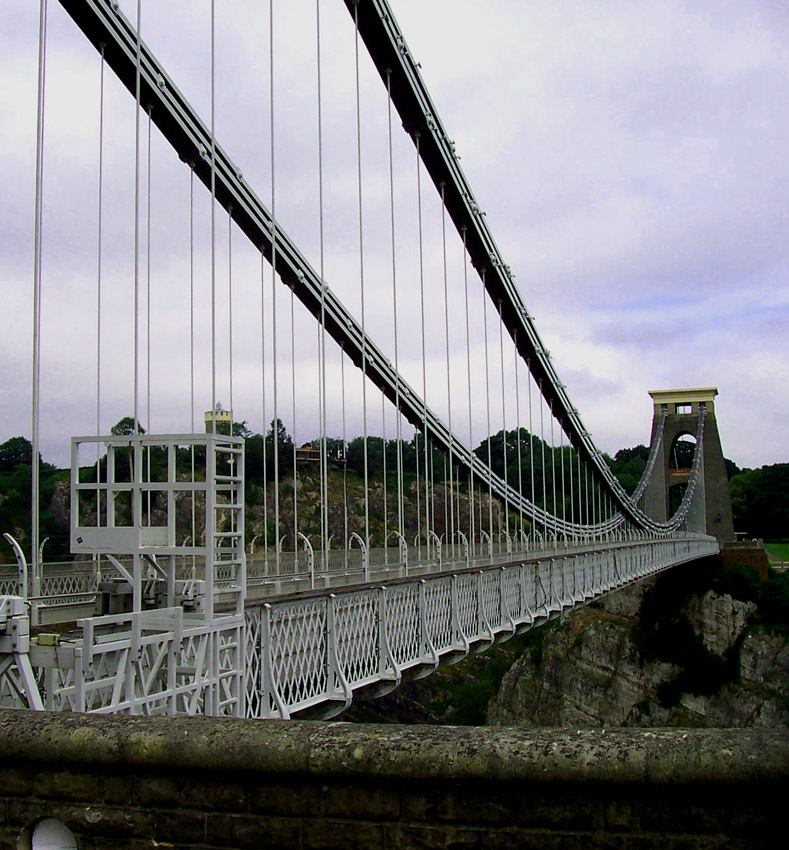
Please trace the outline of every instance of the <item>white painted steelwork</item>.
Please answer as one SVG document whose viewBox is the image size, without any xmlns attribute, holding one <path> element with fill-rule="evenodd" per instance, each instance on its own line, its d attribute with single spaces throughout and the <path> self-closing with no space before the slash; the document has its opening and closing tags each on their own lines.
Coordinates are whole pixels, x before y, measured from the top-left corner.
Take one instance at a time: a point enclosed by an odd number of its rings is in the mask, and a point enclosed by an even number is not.
<svg viewBox="0 0 789 850">
<path fill-rule="evenodd" d="M 349 705 L 355 693 L 381 694 L 396 687 L 404 673 L 427 675 L 443 660 L 452 660 L 545 622 L 649 575 L 719 551 L 715 539 L 687 534 L 679 538 L 609 544 L 556 557 L 402 579 L 340 590 L 324 589 L 248 606 L 242 622 L 236 616 L 208 618 L 178 607 L 85 619 L 79 636 L 61 638 L 49 645 L 28 641 L 6 656 L 0 679 L 0 705 L 20 707 L 39 705 L 51 710 L 161 714 L 175 713 L 287 718 L 307 710 L 331 717 Z M 14 612 L 23 631 L 27 620 L 24 600 L 11 598 L 0 602 Z"/>
<path fill-rule="evenodd" d="M 391 584 L 280 600 L 249 607 L 246 614 L 247 644 L 247 717 L 290 717 L 295 713 L 317 708 L 324 717 L 336 714 L 349 705 L 355 692 L 372 688 L 377 694 L 395 686 L 407 670 L 423 675 L 432 671 L 442 659 L 458 659 L 475 647 L 485 646 L 554 618 L 628 584 L 668 568 L 719 551 L 713 538 L 688 537 L 684 539 L 648 541 L 606 546 L 570 556 L 397 581 Z"/>
</svg>

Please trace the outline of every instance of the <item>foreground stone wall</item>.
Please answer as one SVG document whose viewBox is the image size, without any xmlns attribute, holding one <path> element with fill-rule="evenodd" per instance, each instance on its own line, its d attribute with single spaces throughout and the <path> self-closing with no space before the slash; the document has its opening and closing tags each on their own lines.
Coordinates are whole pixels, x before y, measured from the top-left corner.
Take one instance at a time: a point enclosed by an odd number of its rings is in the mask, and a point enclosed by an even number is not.
<svg viewBox="0 0 789 850">
<path fill-rule="evenodd" d="M 211 720 L 192 718 L 128 718 L 4 711 L 0 713 L 0 847 L 15 847 L 41 817 L 57 817 L 75 834 L 79 850 L 111 848 L 309 848 L 353 850 L 561 848 L 752 848 L 768 846 L 772 835 L 782 831 L 782 807 L 789 788 L 789 746 L 785 735 L 770 732 L 717 730 L 545 730 L 379 726 L 338 723 Z"/>
</svg>

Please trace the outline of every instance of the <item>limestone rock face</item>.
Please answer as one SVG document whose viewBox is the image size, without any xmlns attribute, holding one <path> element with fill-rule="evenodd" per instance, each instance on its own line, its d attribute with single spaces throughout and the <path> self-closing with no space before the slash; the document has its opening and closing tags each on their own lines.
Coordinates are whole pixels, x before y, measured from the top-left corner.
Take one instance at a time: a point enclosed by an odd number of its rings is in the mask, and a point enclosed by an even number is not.
<svg viewBox="0 0 789 850">
<path fill-rule="evenodd" d="M 720 596 L 709 590 L 703 597 L 692 597 L 685 609 L 689 621 L 695 632 L 700 635 L 706 647 L 712 652 L 722 655 L 732 647 L 745 628 L 748 617 L 757 607 L 755 603 L 735 600 L 728 594 Z"/>
<path fill-rule="evenodd" d="M 738 657 L 738 680 L 706 696 L 682 692 L 676 705 L 661 704 L 660 687 L 681 675 L 681 666 L 643 658 L 633 640 L 643 596 L 654 584 L 655 579 L 632 586 L 568 617 L 564 623 L 546 628 L 540 652 L 526 652 L 510 667 L 488 709 L 488 724 L 497 725 L 580 727 L 609 726 L 763 727 L 789 727 L 789 646 L 784 638 L 748 626 L 748 618 L 757 606 L 708 591 L 702 597 L 692 596 L 681 611 L 708 651 L 718 658 Z"/>
</svg>

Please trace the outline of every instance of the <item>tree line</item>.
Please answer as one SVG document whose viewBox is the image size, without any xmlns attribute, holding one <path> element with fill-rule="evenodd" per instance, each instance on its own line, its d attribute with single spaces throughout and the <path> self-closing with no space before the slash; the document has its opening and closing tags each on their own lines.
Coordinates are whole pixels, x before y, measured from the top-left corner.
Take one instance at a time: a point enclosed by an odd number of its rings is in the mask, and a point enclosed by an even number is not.
<svg viewBox="0 0 789 850">
<path fill-rule="evenodd" d="M 555 515 L 585 519 L 586 483 L 583 465 L 579 468 L 575 450 L 568 446 L 554 447 L 524 428 L 498 432 L 483 440 L 473 452 L 512 486 Z M 775 464 L 756 469 L 741 469 L 727 459 L 735 529 L 755 538 L 780 539 L 789 536 L 789 464 Z M 368 479 L 380 481 L 386 473 L 387 487 L 396 488 L 398 477 L 398 448 L 405 485 L 425 476 L 426 461 L 434 484 L 449 482 L 449 468 L 445 454 L 430 444 L 426 457 L 424 437 L 418 432 L 409 440 L 384 439 L 378 435 L 366 437 L 366 467 Z M 29 541 L 32 444 L 24 437 L 13 437 L 0 445 L 0 532 L 11 532 L 29 552 Z M 293 476 L 294 442 L 282 421 L 274 420 L 265 434 L 253 433 L 244 422 L 233 423 L 233 433 L 244 438 L 247 497 L 250 501 L 259 501 L 261 489 L 273 483 L 275 472 L 275 452 L 280 477 L 283 481 Z M 69 470 L 59 469 L 40 458 L 40 539 L 48 538 L 47 560 L 68 557 L 67 504 L 64 511 L 62 501 L 68 498 Z M 360 435 L 346 442 L 338 438 L 326 438 L 326 455 L 330 467 L 361 477 L 365 475 L 365 440 Z M 634 491 L 646 466 L 649 452 L 645 445 L 619 450 L 613 457 L 605 456 L 612 470 L 628 494 Z M 133 419 L 124 416 L 110 431 L 115 435 L 132 434 L 136 428 Z M 468 475 L 466 469 L 453 464 L 452 483 L 468 488 Z M 177 469 L 187 472 L 192 456 L 187 451 L 177 455 Z M 316 474 L 316 465 L 297 462 L 298 475 Z M 151 464 L 166 466 L 164 450 L 151 453 Z M 320 438 L 309 444 L 316 454 L 321 450 Z M 10 548 L 3 542 L 5 560 L 9 560 Z"/>
</svg>

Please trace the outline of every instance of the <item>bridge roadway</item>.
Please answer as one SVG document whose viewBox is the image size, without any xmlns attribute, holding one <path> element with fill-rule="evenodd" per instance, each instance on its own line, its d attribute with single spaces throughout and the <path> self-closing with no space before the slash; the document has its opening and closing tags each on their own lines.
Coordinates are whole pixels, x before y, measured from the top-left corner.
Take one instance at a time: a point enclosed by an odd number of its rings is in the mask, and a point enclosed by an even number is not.
<svg viewBox="0 0 789 850">
<path fill-rule="evenodd" d="M 88 619 L 80 631 L 62 634 L 54 647 L 30 645 L 32 666 L 51 671 L 44 695 L 44 708 L 95 712 L 232 714 L 250 717 L 333 716 L 345 709 L 356 696 L 379 696 L 395 688 L 404 676 L 412 678 L 430 674 L 442 660 L 452 661 L 538 625 L 638 580 L 679 564 L 717 553 L 717 541 L 704 535 L 684 534 L 673 537 L 566 546 L 545 550 L 444 560 L 410 565 L 407 576 L 401 563 L 369 567 L 368 581 L 360 584 L 359 566 L 327 573 L 251 577 L 243 619 L 220 615 L 208 625 L 199 612 L 178 607 Z M 214 638 L 218 669 L 209 676 L 202 669 L 208 631 Z M 223 652 L 243 644 L 245 663 L 239 668 L 222 662 Z M 164 657 L 178 656 L 177 672 L 172 677 L 161 674 Z M 210 676 L 216 693 L 211 709 L 206 708 Z M 127 688 L 132 662 L 137 685 Z"/>
<path fill-rule="evenodd" d="M 395 548 L 370 550 L 367 567 L 360 549 L 331 550 L 324 567 L 311 570 L 306 552 L 282 552 L 278 561 L 274 552 L 250 553 L 246 563 L 246 606 L 277 598 L 318 594 L 357 585 L 389 583 L 440 573 L 456 573 L 566 558 L 597 552 L 614 551 L 628 546 L 637 540 L 595 542 L 591 541 L 562 542 L 549 539 L 530 541 L 521 547 L 495 543 L 483 554 L 455 553 L 465 547 L 441 547 L 450 550 L 449 556 L 434 546 L 430 557 L 425 546 L 408 548 L 406 557 Z M 93 561 L 54 562 L 42 564 L 42 577 L 38 594 L 21 593 L 21 572 L 13 565 L 0 565 L 0 596 L 24 595 L 38 613 L 33 622 L 39 626 L 73 623 L 78 619 L 104 613 L 109 595 L 121 599 L 131 593 L 130 585 L 115 574 L 111 564 L 105 558 L 99 574 Z M 193 563 L 201 564 L 202 559 L 190 556 L 176 558 L 176 577 L 187 585 L 187 598 L 180 601 L 187 609 L 194 606 L 193 590 L 188 586 Z M 157 584 L 152 573 L 149 582 L 149 599 L 153 599 Z M 314 552 L 314 563 L 323 564 L 322 553 Z M 687 539 L 696 539 L 699 535 L 687 535 Z"/>
</svg>

